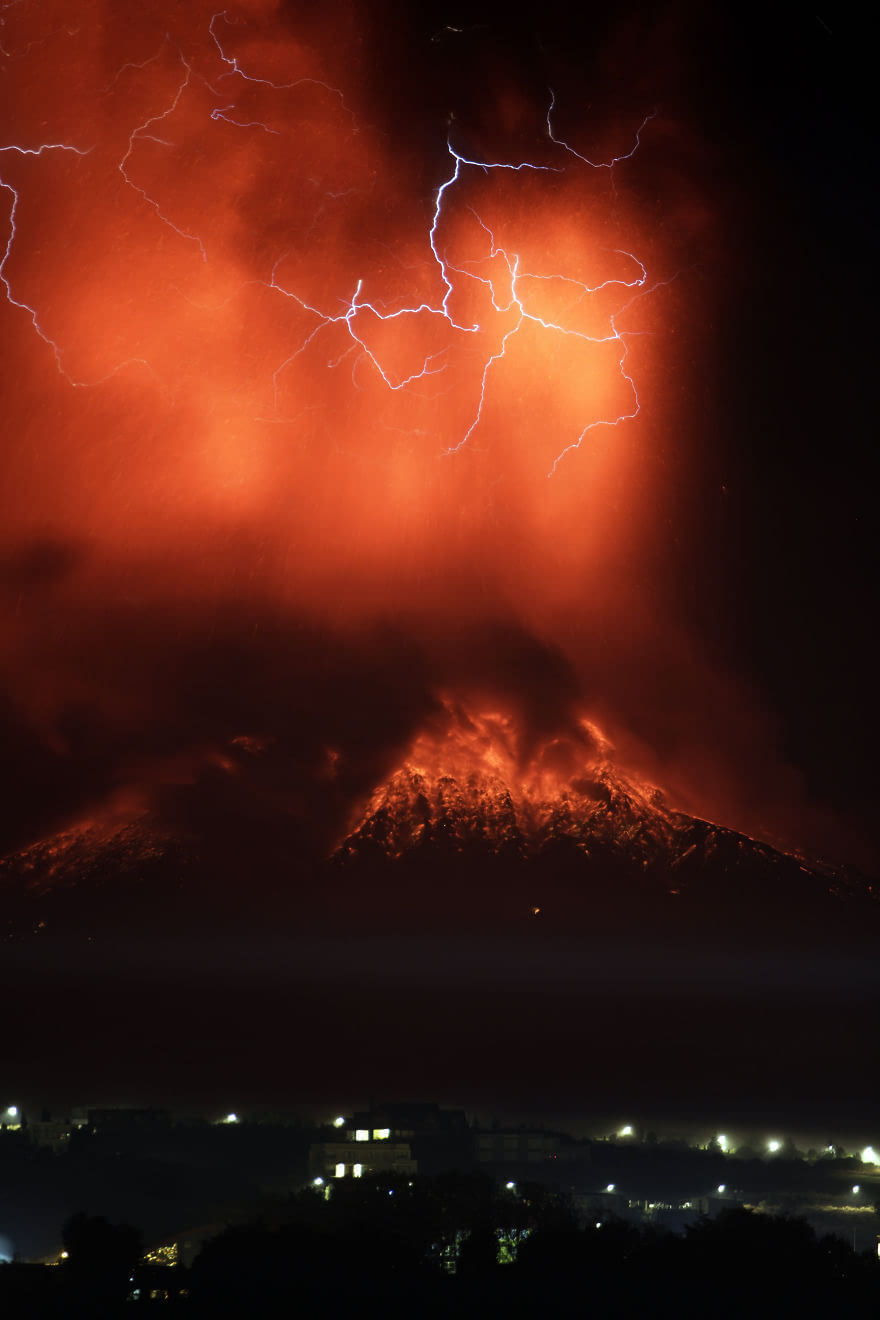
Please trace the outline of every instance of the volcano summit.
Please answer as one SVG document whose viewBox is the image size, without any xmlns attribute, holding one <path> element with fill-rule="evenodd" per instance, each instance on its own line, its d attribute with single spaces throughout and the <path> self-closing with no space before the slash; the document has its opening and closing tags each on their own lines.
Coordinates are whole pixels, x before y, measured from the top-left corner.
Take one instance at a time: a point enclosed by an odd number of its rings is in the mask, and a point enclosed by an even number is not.
<svg viewBox="0 0 880 1320">
<path fill-rule="evenodd" d="M 302 827 L 293 803 L 276 808 L 277 819 L 254 821 L 242 847 L 232 853 L 190 821 L 185 828 L 154 811 L 107 813 L 11 854 L 0 864 L 10 933 L 143 920 L 146 912 L 162 911 L 163 921 L 229 910 L 291 925 L 352 923 L 359 930 L 383 924 L 442 927 L 464 921 L 503 930 L 537 920 L 543 927 L 589 931 L 642 928 L 656 935 L 693 924 L 745 933 L 759 929 L 802 935 L 855 922 L 871 928 L 877 911 L 873 886 L 858 873 L 805 859 L 670 806 L 661 790 L 618 768 L 601 733 L 585 720 L 564 736 L 532 740 L 528 747 L 511 718 L 498 712 L 476 714 L 445 700 L 399 762 L 351 817 L 329 855 L 316 859 L 302 854 Z M 249 776 L 265 782 L 268 740 L 238 738 L 236 757 L 222 760 L 227 802 L 247 802 Z M 329 779 L 341 772 L 331 751 Z"/>
</svg>

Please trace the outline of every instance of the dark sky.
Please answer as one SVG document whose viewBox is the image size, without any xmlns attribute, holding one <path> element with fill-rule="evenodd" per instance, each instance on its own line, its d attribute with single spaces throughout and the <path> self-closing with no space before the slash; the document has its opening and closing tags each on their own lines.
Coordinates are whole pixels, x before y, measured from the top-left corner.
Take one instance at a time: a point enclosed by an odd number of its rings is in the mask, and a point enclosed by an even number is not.
<svg viewBox="0 0 880 1320">
<path fill-rule="evenodd" d="M 556 732 L 584 711 L 611 733 L 624 763 L 660 781 L 682 805 L 768 837 L 875 869 L 876 671 L 872 336 L 873 281 L 867 34 L 854 10 L 684 4 L 577 8 L 549 2 L 513 17 L 499 5 L 279 5 L 253 0 L 211 29 L 211 8 L 153 2 L 132 13 L 94 2 L 72 23 L 65 6 L 11 6 L 0 29 L 0 93 L 9 108 L 9 144 L 69 143 L 88 153 L 0 151 L 0 232 L 14 234 L 3 272 L 18 306 L 0 306 L 6 415 L 0 564 L 4 611 L 4 851 L 101 812 L 149 811 L 204 838 L 266 838 L 293 801 L 303 847 L 324 846 L 352 806 L 390 769 L 447 688 L 506 701 L 531 739 Z M 412 352 L 443 351 L 454 389 L 439 374 L 417 395 L 383 391 L 337 320 L 359 279 L 368 298 L 439 298 L 425 259 L 434 195 L 451 168 L 446 138 L 469 160 L 525 158 L 556 165 L 543 130 L 550 86 L 557 96 L 556 132 L 598 160 L 626 153 L 649 114 L 638 155 L 608 172 L 474 177 L 466 201 L 540 266 L 561 254 L 580 278 L 583 243 L 604 279 L 632 279 L 635 251 L 659 286 L 627 314 L 643 416 L 615 431 L 598 429 L 549 482 L 545 473 L 582 421 L 581 374 L 594 371 L 599 409 L 628 407 L 628 394 L 604 359 L 575 360 L 539 335 L 492 380 L 482 429 L 452 462 L 442 456 L 472 421 L 473 359 L 420 323 L 407 344 L 373 343 L 404 374 Z M 643 1075 L 621 1038 L 652 1039 L 627 977 L 645 951 L 623 953 L 614 1012 L 581 1037 L 595 988 L 545 975 L 554 953 L 533 951 L 525 984 L 476 989 L 455 948 L 426 958 L 433 971 L 371 1065 L 351 1065 L 362 1087 L 378 1073 L 438 1091 L 450 1076 L 506 1087 L 549 1068 L 556 1097 L 583 1087 L 603 1059 L 610 1098 Z M 206 1084 L 235 1084 L 224 1033 L 270 1089 L 304 1084 L 309 1058 L 335 1032 L 350 1055 L 400 1000 L 377 971 L 388 955 L 362 948 L 350 973 L 292 978 L 277 948 L 256 980 L 244 952 L 226 979 L 207 946 L 159 956 L 166 996 L 192 1022 Z M 727 966 L 692 981 L 712 986 L 728 1036 L 772 1001 L 759 1042 L 706 1064 L 705 1102 L 755 1091 L 767 1066 L 775 1104 L 790 1104 L 814 1069 L 809 1043 L 844 1015 L 840 1067 L 871 1016 L 861 974 L 835 965 L 739 982 Z M 134 970 L 115 1010 L 106 997 L 123 970 L 79 964 L 76 950 L 43 979 L 11 1054 L 36 1088 L 88 1085 L 130 1014 L 147 1052 L 160 1049 L 149 978 Z M 664 998 L 668 1067 L 662 1089 L 675 1104 L 694 1082 L 693 1052 L 716 1020 L 686 984 Z M 248 1039 L 248 1004 L 264 1026 L 294 1016 L 302 1032 L 296 1064 L 266 1066 L 264 1046 Z M 32 1047 L 52 1006 L 78 989 L 88 1020 L 81 1052 L 57 1023 L 39 1068 Z M 244 759 L 242 736 L 273 747 L 237 798 L 225 788 L 223 758 Z M 105 1093 L 144 1086 L 143 1049 L 131 1047 Z M 409 1072 L 404 1057 L 418 1012 L 438 1024 Z M 450 220 L 454 242 L 487 246 L 464 204 Z M 322 328 L 272 282 L 338 318 Z M 474 1037 L 491 1037 L 496 1014 L 505 1024 L 487 1065 Z M 345 1068 L 324 1056 L 328 1088 L 345 1086 Z M 472 1012 L 480 1028 L 462 1043 L 454 1022 Z M 521 1022 L 538 1053 L 520 1065 Z M 328 789 L 328 748 L 344 769 Z M 180 963 L 201 967 L 193 987 Z"/>
</svg>

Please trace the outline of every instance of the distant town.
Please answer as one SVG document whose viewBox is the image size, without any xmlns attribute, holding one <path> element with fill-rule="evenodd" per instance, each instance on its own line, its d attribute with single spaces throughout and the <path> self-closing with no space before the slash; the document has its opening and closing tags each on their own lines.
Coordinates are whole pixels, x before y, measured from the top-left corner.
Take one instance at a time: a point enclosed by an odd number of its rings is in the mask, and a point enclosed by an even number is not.
<svg viewBox="0 0 880 1320">
<path fill-rule="evenodd" d="M 880 1223 L 880 1154 L 870 1145 L 854 1151 L 832 1143 L 804 1150 L 782 1133 L 769 1133 L 759 1144 L 726 1131 L 683 1135 L 648 1128 L 634 1119 L 587 1137 L 533 1123 L 514 1125 L 430 1102 L 373 1103 L 360 1111 L 327 1115 L 326 1122 L 292 1111 L 222 1111 L 198 1116 L 155 1107 L 80 1107 L 63 1115 L 11 1105 L 0 1111 L 0 1152 L 6 1176 L 4 1201 L 0 1205 L 0 1257 L 47 1262 L 59 1258 L 61 1219 L 78 1208 L 136 1221 L 163 1245 L 186 1241 L 192 1220 L 212 1219 L 217 1226 L 247 1217 L 266 1200 L 309 1190 L 328 1199 L 345 1180 L 380 1178 L 392 1184 L 454 1172 L 485 1174 L 513 1194 L 521 1183 L 536 1183 L 568 1199 L 584 1222 L 609 1217 L 681 1231 L 689 1222 L 734 1206 L 803 1217 L 819 1231 L 841 1233 L 858 1251 L 876 1247 Z M 188 1193 L 182 1204 L 175 1189 L 184 1173 Z M 23 1178 L 17 1190 L 13 1174 L 17 1168 Z"/>
</svg>

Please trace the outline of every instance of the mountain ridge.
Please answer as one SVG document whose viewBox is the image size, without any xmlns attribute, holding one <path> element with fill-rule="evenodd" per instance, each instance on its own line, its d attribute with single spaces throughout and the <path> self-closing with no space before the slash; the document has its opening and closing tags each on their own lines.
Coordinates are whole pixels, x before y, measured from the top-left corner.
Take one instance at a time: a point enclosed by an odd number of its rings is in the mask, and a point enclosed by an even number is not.
<svg viewBox="0 0 880 1320">
<path fill-rule="evenodd" d="M 565 923 L 638 920 L 673 926 L 688 915 L 705 923 L 774 924 L 864 919 L 872 926 L 880 915 L 877 885 L 853 869 L 810 860 L 669 806 L 661 790 L 624 775 L 610 760 L 601 758 L 572 775 L 560 776 L 541 766 L 519 776 L 513 761 L 473 760 L 457 767 L 438 756 L 436 769 L 410 755 L 379 784 L 323 862 L 305 861 L 296 855 L 293 831 L 288 856 L 274 833 L 267 844 L 256 829 L 235 854 L 226 854 L 216 841 L 180 832 L 151 812 L 97 817 L 61 830 L 0 860 L 0 882 L 7 937 L 103 921 L 124 924 L 156 909 L 151 921 L 231 917 L 262 896 L 268 909 L 293 922 L 343 912 L 370 923 L 391 910 L 418 918 L 420 905 L 439 921 L 453 908 L 481 919 L 517 920 L 526 916 Z"/>
</svg>

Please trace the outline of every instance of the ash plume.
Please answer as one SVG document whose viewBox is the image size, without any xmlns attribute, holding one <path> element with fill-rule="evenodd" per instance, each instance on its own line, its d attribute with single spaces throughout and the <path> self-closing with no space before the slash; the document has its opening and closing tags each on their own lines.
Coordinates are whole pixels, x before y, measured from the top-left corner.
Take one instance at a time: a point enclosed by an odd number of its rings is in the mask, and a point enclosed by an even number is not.
<svg viewBox="0 0 880 1320">
<path fill-rule="evenodd" d="M 672 112 L 655 111 L 655 81 L 641 48 L 629 98 L 610 117 L 591 112 L 562 68 L 553 134 L 545 73 L 523 77 L 522 43 L 497 51 L 476 26 L 454 53 L 435 43 L 431 78 L 405 84 L 403 109 L 375 73 L 377 51 L 406 64 L 407 41 L 429 51 L 432 32 L 387 21 L 394 8 L 334 6 L 305 14 L 277 3 L 245 3 L 229 11 L 151 1 L 132 14 L 96 1 L 80 7 L 75 31 L 53 6 L 8 8 L 3 38 L 12 111 L 0 147 L 7 246 L 0 328 L 9 349 L 7 514 L 0 532 L 0 583 L 6 608 L 2 737 L 14 783 L 5 800 L 0 848 L 15 849 L 121 800 L 203 840 L 278 834 L 277 848 L 318 854 L 436 716 L 448 691 L 515 716 L 520 759 L 593 719 L 626 765 L 660 780 L 691 810 L 789 838 L 803 823 L 802 793 L 760 700 L 703 653 L 675 600 L 662 550 L 672 486 L 666 457 L 682 427 L 684 406 L 672 385 L 700 371 L 687 321 L 715 295 L 686 278 L 693 255 L 723 241 L 723 224 L 687 174 L 702 147 Z M 596 87 L 608 89 L 621 45 L 607 41 L 595 60 Z M 698 446 L 684 438 L 674 461 L 688 465 Z"/>
</svg>

